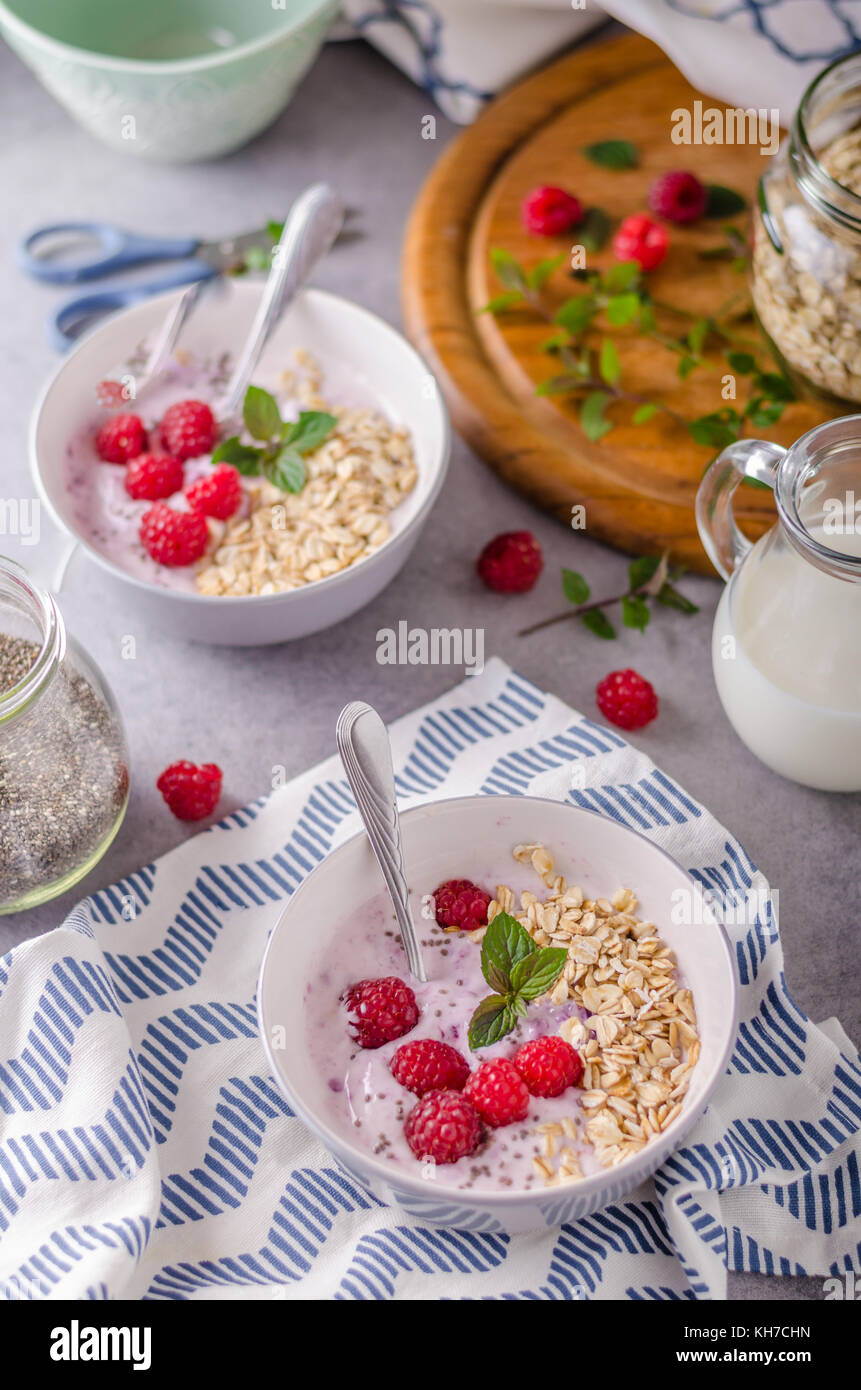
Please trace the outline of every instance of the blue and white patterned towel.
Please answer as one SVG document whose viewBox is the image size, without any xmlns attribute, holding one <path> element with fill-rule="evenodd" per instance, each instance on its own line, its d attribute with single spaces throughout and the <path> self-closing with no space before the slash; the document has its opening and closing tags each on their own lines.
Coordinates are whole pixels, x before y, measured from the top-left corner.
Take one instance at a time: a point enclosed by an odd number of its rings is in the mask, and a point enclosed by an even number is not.
<svg viewBox="0 0 861 1390">
<path fill-rule="evenodd" d="M 778 933 L 766 906 L 753 925 L 731 933 L 741 989 L 741 1025 L 731 1063 L 706 1115 L 680 1152 L 628 1199 L 572 1226 L 513 1237 L 438 1230 L 378 1204 L 344 1176 L 282 1101 L 256 1035 L 254 993 L 263 946 L 285 900 L 332 846 L 357 830 L 357 816 L 338 762 L 333 758 L 116 885 L 83 901 L 55 932 L 23 944 L 0 961 L 0 1296 L 93 1298 L 287 1297 L 336 1299 L 539 1298 L 721 1298 L 729 1268 L 824 1275 L 859 1266 L 861 1077 L 856 1053 L 833 1022 L 828 1033 L 805 1018 L 786 991 Z M 764 879 L 737 842 L 642 753 L 493 661 L 485 671 L 392 727 L 399 793 L 404 803 L 475 792 L 559 794 L 644 831 L 712 889 L 766 902 Z"/>
<path fill-rule="evenodd" d="M 599 0 L 447 0 L 343 0 L 342 9 L 356 32 L 371 42 L 428 92 L 448 118 L 464 124 L 473 121 L 489 98 L 612 16 L 656 41 L 698 89 L 735 106 L 780 110 L 788 122 L 808 83 L 825 64 L 861 46 L 861 0 Z"/>
</svg>

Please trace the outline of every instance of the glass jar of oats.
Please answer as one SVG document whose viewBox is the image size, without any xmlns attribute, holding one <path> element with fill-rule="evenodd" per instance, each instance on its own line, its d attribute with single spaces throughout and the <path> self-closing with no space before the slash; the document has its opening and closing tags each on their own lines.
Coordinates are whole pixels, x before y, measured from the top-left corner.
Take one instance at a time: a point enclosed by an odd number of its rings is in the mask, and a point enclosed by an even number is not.
<svg viewBox="0 0 861 1390">
<path fill-rule="evenodd" d="M 755 215 L 752 283 L 753 299 L 760 322 L 785 366 L 800 388 L 846 402 L 861 402 L 861 53 L 854 53 L 828 66 L 807 89 L 781 148 L 760 181 Z"/>
</svg>

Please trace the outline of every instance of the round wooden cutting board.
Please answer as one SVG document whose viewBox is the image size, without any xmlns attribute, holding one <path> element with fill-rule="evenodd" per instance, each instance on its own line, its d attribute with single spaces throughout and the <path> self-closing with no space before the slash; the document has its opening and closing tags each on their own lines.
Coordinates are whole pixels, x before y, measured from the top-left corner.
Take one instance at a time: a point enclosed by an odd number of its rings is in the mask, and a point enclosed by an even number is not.
<svg viewBox="0 0 861 1390">
<path fill-rule="evenodd" d="M 632 553 L 671 551 L 673 558 L 699 570 L 711 570 L 697 535 L 694 510 L 695 491 L 714 449 L 694 442 L 683 423 L 661 413 L 644 425 L 633 425 L 631 405 L 618 401 L 607 410 L 614 430 L 595 443 L 581 429 L 577 397 L 537 396 L 535 387 L 560 369 L 541 347 L 551 330 L 532 310 L 517 309 L 499 316 L 478 312 L 501 288 L 490 261 L 490 248 L 506 248 L 527 268 L 577 243 L 577 228 L 558 238 L 530 236 L 521 226 L 520 205 L 525 193 L 538 184 L 558 184 L 576 194 L 585 207 L 601 206 L 615 223 L 627 214 L 646 210 L 648 189 L 658 174 L 674 168 L 691 169 L 706 183 L 726 185 L 751 200 L 768 158 L 752 145 L 676 145 L 670 141 L 674 110 L 721 106 L 692 89 L 656 46 L 638 36 L 626 36 L 573 53 L 499 97 L 446 151 L 424 186 L 412 213 L 403 254 L 403 299 L 408 332 L 441 384 L 457 429 L 490 466 L 522 493 L 568 522 L 573 504 L 584 504 L 587 532 Z M 730 369 L 720 350 L 710 351 L 710 365 L 679 381 L 675 354 L 631 328 L 609 329 L 604 324 L 586 339 L 594 345 L 611 334 L 620 356 L 624 389 L 661 401 L 689 420 L 722 408 L 721 379 Z M 706 316 L 747 288 L 746 277 L 727 260 L 705 258 L 699 253 L 724 242 L 723 218 L 708 218 L 688 227 L 668 226 L 672 246 L 663 264 L 646 278 L 654 298 Z M 764 435 L 786 445 L 833 412 L 818 402 L 788 404 L 782 419 Z M 619 172 L 599 167 L 582 153 L 591 143 L 617 138 L 635 142 L 639 166 Z M 744 487 L 737 496 L 737 513 L 745 531 L 757 535 L 774 519 L 771 493 Z M 563 265 L 541 293 L 555 306 L 580 289 Z M 659 328 L 676 335 L 689 326 L 675 315 L 658 311 Z M 609 244 L 587 260 L 589 267 L 606 268 L 615 261 Z M 759 334 L 750 320 L 737 330 L 754 341 Z M 739 376 L 737 408 L 750 389 Z M 745 216 L 734 220 L 746 236 Z M 763 351 L 760 365 L 774 369 Z"/>
</svg>

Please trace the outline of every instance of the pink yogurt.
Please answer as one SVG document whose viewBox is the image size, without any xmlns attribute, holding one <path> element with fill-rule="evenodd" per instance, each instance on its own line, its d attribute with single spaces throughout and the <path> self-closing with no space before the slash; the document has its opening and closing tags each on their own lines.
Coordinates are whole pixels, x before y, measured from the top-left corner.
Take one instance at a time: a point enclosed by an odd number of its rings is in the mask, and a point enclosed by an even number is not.
<svg viewBox="0 0 861 1390">
<path fill-rule="evenodd" d="M 445 933 L 432 921 L 421 921 L 421 945 L 429 979 L 425 985 L 411 979 L 390 904 L 382 894 L 354 913 L 338 935 L 338 953 L 319 961 L 318 970 L 307 985 L 305 999 L 310 1057 L 326 1086 L 328 1123 L 348 1141 L 417 1177 L 423 1166 L 410 1151 L 403 1134 L 404 1120 L 418 1099 L 394 1080 L 389 1069 L 390 1059 L 401 1043 L 421 1038 L 439 1039 L 460 1050 L 473 1070 L 483 1059 L 511 1056 L 523 1041 L 556 1032 L 570 1016 L 586 1017 L 571 1000 L 560 1007 L 537 1001 L 515 1030 L 498 1043 L 473 1054 L 467 1043 L 468 1023 L 477 1003 L 491 992 L 480 970 L 481 947 L 465 933 Z M 558 1098 L 532 1100 L 526 1121 L 490 1131 L 477 1153 L 435 1170 L 435 1182 L 464 1190 L 527 1190 L 545 1185 L 532 1161 L 542 1153 L 543 1136 L 533 1132 L 537 1126 L 570 1117 L 577 1121 L 578 1138 L 557 1137 L 557 1156 L 564 1144 L 576 1151 L 584 1174 L 600 1170 L 591 1148 L 582 1138 L 585 1115 L 579 1103 L 580 1089 L 571 1087 Z M 339 1001 L 344 991 L 359 979 L 398 975 L 413 988 L 421 1015 L 417 1026 L 405 1037 L 374 1050 L 359 1049 L 349 1036 L 346 1013 Z"/>
</svg>

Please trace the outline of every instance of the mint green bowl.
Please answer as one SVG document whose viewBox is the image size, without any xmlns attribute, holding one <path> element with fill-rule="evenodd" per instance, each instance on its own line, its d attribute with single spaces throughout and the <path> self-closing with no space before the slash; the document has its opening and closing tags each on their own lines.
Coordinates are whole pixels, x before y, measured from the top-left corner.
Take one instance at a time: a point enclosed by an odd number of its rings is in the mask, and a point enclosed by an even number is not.
<svg viewBox="0 0 861 1390">
<path fill-rule="evenodd" d="M 295 88 L 316 57 L 339 0 L 156 0 L 0 0 L 0 32 L 42 83 L 86 130 L 116 149 L 155 160 L 181 162 L 217 157 L 241 146 L 267 126 L 287 104 Z"/>
</svg>

